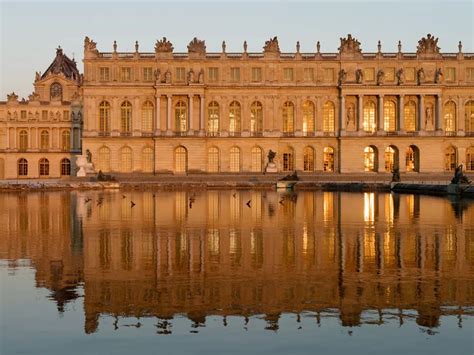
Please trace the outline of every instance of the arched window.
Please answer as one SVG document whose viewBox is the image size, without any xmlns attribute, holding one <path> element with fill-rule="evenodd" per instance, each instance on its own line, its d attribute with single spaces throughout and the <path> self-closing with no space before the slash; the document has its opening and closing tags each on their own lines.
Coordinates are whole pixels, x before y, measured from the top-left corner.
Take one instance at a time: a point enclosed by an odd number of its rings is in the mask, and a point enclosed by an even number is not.
<svg viewBox="0 0 474 355">
<path fill-rule="evenodd" d="M 323 109 L 323 132 L 329 133 L 330 132 L 334 132 L 335 128 L 335 108 L 334 104 L 330 101 L 328 101 L 324 104 Z"/>
<path fill-rule="evenodd" d="M 363 128 L 365 132 L 369 132 L 371 133 L 375 132 L 376 128 L 376 106 L 374 102 L 373 101 L 369 101 L 364 105 L 363 114 Z"/>
<path fill-rule="evenodd" d="M 256 146 L 252 148 L 251 153 L 251 171 L 254 172 L 261 172 L 262 170 L 262 150 L 260 147 Z"/>
<path fill-rule="evenodd" d="M 61 176 L 70 176 L 71 174 L 71 164 L 69 159 L 65 158 L 63 158 L 60 163 L 60 166 Z"/>
<path fill-rule="evenodd" d="M 377 150 L 375 147 L 371 146 L 367 146 L 364 150 L 364 171 L 369 172 L 376 172 L 378 167 L 377 166 Z"/>
<path fill-rule="evenodd" d="M 100 171 L 107 172 L 111 170 L 110 167 L 110 160 L 111 156 L 109 148 L 104 146 L 99 149 L 98 160 L 97 169 Z"/>
<path fill-rule="evenodd" d="M 132 171 L 132 164 L 133 166 L 132 157 L 132 149 L 129 147 L 123 147 L 120 152 L 120 158 L 121 156 L 120 165 L 120 171 L 124 172 L 128 172 Z"/>
<path fill-rule="evenodd" d="M 418 172 L 419 170 L 419 150 L 416 146 L 412 145 L 407 148 L 406 155 L 406 171 L 409 172 Z"/>
<path fill-rule="evenodd" d="M 62 86 L 58 83 L 53 83 L 50 88 L 50 98 L 53 99 L 61 99 L 62 97 Z"/>
<path fill-rule="evenodd" d="M 218 135 L 219 131 L 219 106 L 217 102 L 213 101 L 209 103 L 208 108 L 208 133 L 210 136 L 214 136 Z"/>
<path fill-rule="evenodd" d="M 126 101 L 121 104 L 121 133 L 127 135 L 131 133 L 132 129 L 132 106 L 130 102 Z"/>
<path fill-rule="evenodd" d="M 49 176 L 49 160 L 45 158 L 41 158 L 39 161 L 39 176 Z"/>
<path fill-rule="evenodd" d="M 291 102 L 285 102 L 283 106 L 283 110 L 282 114 L 283 118 L 283 133 L 287 134 L 291 134 L 294 133 L 294 104 Z"/>
<path fill-rule="evenodd" d="M 474 171 L 474 146 L 470 146 L 466 151 L 466 170 L 470 171 Z"/>
<path fill-rule="evenodd" d="M 99 133 L 103 133 L 111 131 L 110 130 L 110 104 L 106 101 L 102 101 L 99 105 Z"/>
<path fill-rule="evenodd" d="M 284 151 L 282 157 L 282 170 L 286 172 L 289 171 L 293 171 L 294 169 L 294 152 L 293 148 L 289 147 L 287 147 Z"/>
<path fill-rule="evenodd" d="M 40 134 L 40 149 L 44 149 L 43 150 L 49 149 L 49 132 L 46 130 L 42 130 Z"/>
<path fill-rule="evenodd" d="M 229 134 L 230 136 L 234 136 L 240 133 L 241 131 L 241 106 L 239 102 L 235 101 L 232 101 L 229 107 Z"/>
<path fill-rule="evenodd" d="M 183 101 L 178 101 L 175 106 L 175 128 L 178 133 L 188 132 L 187 131 L 187 106 L 185 102 Z"/>
<path fill-rule="evenodd" d="M 303 164 L 304 169 L 302 169 L 306 172 L 310 172 L 314 171 L 314 150 L 313 148 L 308 146 L 304 148 Z"/>
<path fill-rule="evenodd" d="M 261 103 L 257 101 L 256 101 L 251 104 L 250 126 L 250 131 L 252 135 L 259 135 L 262 133 L 263 127 L 263 107 Z"/>
<path fill-rule="evenodd" d="M 142 171 L 145 172 L 153 172 L 153 149 L 150 147 L 145 147 L 142 152 Z"/>
<path fill-rule="evenodd" d="M 473 133 L 474 131 L 474 100 L 471 100 L 466 103 L 465 108 L 465 128 L 466 132 Z"/>
<path fill-rule="evenodd" d="M 388 132 L 392 132 L 396 130 L 396 106 L 395 102 L 391 100 L 388 100 L 384 102 L 384 130 Z"/>
<path fill-rule="evenodd" d="M 448 171 L 453 171 L 456 169 L 457 165 L 457 152 L 455 147 L 451 146 L 449 146 L 449 147 L 445 149 L 445 170 Z"/>
<path fill-rule="evenodd" d="M 64 151 L 69 151 L 71 147 L 70 140 L 70 130 L 63 130 L 61 133 L 61 149 Z"/>
<path fill-rule="evenodd" d="M 27 150 L 28 148 L 28 132 L 25 130 L 21 130 L 19 133 L 19 149 L 22 150 Z"/>
<path fill-rule="evenodd" d="M 385 161 L 385 171 L 389 173 L 393 172 L 394 168 L 398 168 L 398 162 L 399 158 L 398 157 L 398 150 L 395 146 L 390 146 L 385 149 L 384 155 Z"/>
<path fill-rule="evenodd" d="M 142 119 L 142 131 L 145 132 L 152 132 L 153 130 L 154 109 L 154 104 L 149 101 L 147 101 L 143 104 L 141 113 Z"/>
<path fill-rule="evenodd" d="M 325 147 L 323 151 L 323 171 L 328 172 L 333 172 L 334 170 L 334 149 L 331 147 Z"/>
<path fill-rule="evenodd" d="M 186 148 L 182 146 L 178 146 L 175 150 L 175 173 L 186 173 L 187 171 L 187 150 Z"/>
<path fill-rule="evenodd" d="M 445 132 L 455 132 L 456 130 L 456 104 L 452 101 L 450 101 L 445 104 L 444 111 L 444 124 Z"/>
<path fill-rule="evenodd" d="M 308 136 L 306 135 L 310 134 L 314 132 L 314 118 L 315 112 L 314 105 L 311 101 L 307 100 L 303 103 L 303 135 Z"/>
<path fill-rule="evenodd" d="M 20 158 L 17 163 L 18 169 L 18 176 L 28 176 L 28 162 L 26 159 L 22 158 Z"/>
<path fill-rule="evenodd" d="M 409 132 L 413 132 L 417 130 L 417 106 L 415 102 L 413 101 L 409 101 L 409 102 L 405 104 L 404 111 L 404 116 L 405 130 Z"/>
<path fill-rule="evenodd" d="M 208 150 L 208 172 L 219 172 L 220 165 L 219 156 L 219 149 L 216 147 L 210 147 Z"/>
<path fill-rule="evenodd" d="M 234 146 L 235 147 L 231 147 L 230 152 L 230 171 L 233 172 L 240 172 L 240 150 L 239 148 Z"/>
</svg>

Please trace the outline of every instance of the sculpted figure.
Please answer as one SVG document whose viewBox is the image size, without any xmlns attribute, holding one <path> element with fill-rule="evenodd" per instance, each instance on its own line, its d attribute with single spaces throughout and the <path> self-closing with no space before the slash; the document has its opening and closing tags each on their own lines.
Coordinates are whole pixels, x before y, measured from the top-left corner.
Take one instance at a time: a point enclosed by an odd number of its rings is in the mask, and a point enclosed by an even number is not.
<svg viewBox="0 0 474 355">
<path fill-rule="evenodd" d="M 188 73 L 188 83 L 194 83 L 195 79 L 194 71 L 191 68 L 190 71 Z"/>
<path fill-rule="evenodd" d="M 160 78 L 161 74 L 159 69 L 156 69 L 154 72 L 155 81 L 158 82 L 160 82 Z"/>
<path fill-rule="evenodd" d="M 92 162 L 92 154 L 88 148 L 86 151 L 86 154 L 87 162 L 90 163 Z"/>
<path fill-rule="evenodd" d="M 205 70 L 201 69 L 198 76 L 198 81 L 201 85 L 204 81 L 204 71 Z"/>
<path fill-rule="evenodd" d="M 402 68 L 401 68 L 397 71 L 396 75 L 397 79 L 397 84 L 400 85 L 404 84 L 404 78 L 405 80 L 404 72 Z"/>
<path fill-rule="evenodd" d="M 426 109 L 425 122 L 425 126 L 428 130 L 432 129 L 434 124 L 433 119 L 433 110 L 431 106 L 428 106 Z"/>
<path fill-rule="evenodd" d="M 435 75 L 434 82 L 437 83 L 441 83 L 442 81 L 443 74 L 441 68 L 438 68 L 435 73 Z"/>
<path fill-rule="evenodd" d="M 377 74 L 377 85 L 382 85 L 384 82 L 385 78 L 385 74 L 383 70 L 379 70 Z"/>
<path fill-rule="evenodd" d="M 357 69 L 355 73 L 356 77 L 356 81 L 358 84 L 362 84 L 363 80 L 363 73 L 362 69 Z"/>
<path fill-rule="evenodd" d="M 347 129 L 347 130 L 351 130 L 355 129 L 355 118 L 354 109 L 353 105 L 350 105 L 347 109 L 346 125 Z"/>
<path fill-rule="evenodd" d="M 276 155 L 276 152 L 275 152 L 270 149 L 267 157 L 268 159 L 268 163 L 273 163 L 273 161 Z"/>
<path fill-rule="evenodd" d="M 169 83 L 167 84 L 171 83 L 171 73 L 169 69 L 168 69 L 165 74 L 165 83 Z"/>
<path fill-rule="evenodd" d="M 425 75 L 424 70 L 425 69 L 421 68 L 417 71 L 417 79 L 418 85 L 420 85 L 424 83 L 425 81 Z"/>
<path fill-rule="evenodd" d="M 345 70 L 343 69 L 342 68 L 339 72 L 338 80 L 338 84 L 341 85 L 346 81 L 347 74 Z"/>
</svg>

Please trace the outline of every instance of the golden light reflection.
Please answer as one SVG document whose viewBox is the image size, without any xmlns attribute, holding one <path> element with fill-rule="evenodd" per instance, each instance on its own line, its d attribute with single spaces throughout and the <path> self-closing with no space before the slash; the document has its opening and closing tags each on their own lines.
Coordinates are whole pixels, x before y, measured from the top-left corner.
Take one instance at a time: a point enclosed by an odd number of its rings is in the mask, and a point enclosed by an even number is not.
<svg viewBox="0 0 474 355">
<path fill-rule="evenodd" d="M 373 223 L 375 220 L 375 193 L 371 192 L 368 192 L 364 193 L 364 222 L 369 223 Z"/>
</svg>

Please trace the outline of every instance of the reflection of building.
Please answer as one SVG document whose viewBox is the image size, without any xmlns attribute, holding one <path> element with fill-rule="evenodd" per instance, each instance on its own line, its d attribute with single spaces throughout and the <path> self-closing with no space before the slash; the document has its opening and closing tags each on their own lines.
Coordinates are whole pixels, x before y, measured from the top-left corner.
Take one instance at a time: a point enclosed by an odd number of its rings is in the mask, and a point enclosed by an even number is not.
<svg viewBox="0 0 474 355">
<path fill-rule="evenodd" d="M 0 179 L 25 178 L 43 178 L 68 176 L 74 173 L 75 155 L 81 152 L 81 146 L 82 106 L 80 92 L 81 76 L 76 66 L 76 61 L 69 59 L 58 47 L 55 59 L 43 74 L 37 73 L 34 84 L 34 92 L 29 96 L 29 100 L 18 100 L 18 96 L 13 93 L 9 95 L 7 102 L 0 102 Z"/>
<path fill-rule="evenodd" d="M 295 199 L 288 195 L 281 206 L 278 202 L 282 196 L 274 192 L 243 191 L 235 193 L 241 201 L 240 218 L 236 220 L 233 191 L 210 191 L 195 194 L 192 209 L 180 192 L 129 193 L 125 200 L 132 198 L 136 205 L 123 219 L 124 211 L 118 207 L 123 199 L 120 193 L 97 193 L 92 199 L 103 198 L 103 205 L 85 204 L 82 193 L 58 193 L 26 195 L 22 197 L 0 195 L 0 203 L 9 207 L 0 218 L 0 224 L 10 226 L 5 238 L 0 239 L 0 257 L 9 259 L 30 258 L 37 269 L 37 283 L 53 290 L 59 305 L 61 297 L 70 297 L 79 281 L 84 283 L 85 330 L 89 333 L 97 329 L 101 313 L 121 317 L 158 317 L 166 334 L 170 319 L 177 314 L 184 314 L 197 325 L 204 323 L 207 315 L 240 315 L 246 317 L 263 313 L 270 329 L 278 329 L 279 314 L 286 313 L 337 311 L 343 325 L 350 326 L 364 322 L 363 311 L 372 310 L 404 319 L 404 310 L 417 310 L 417 323 L 422 326 L 437 327 L 441 315 L 460 312 L 473 305 L 469 288 L 472 281 L 474 246 L 467 224 L 460 224 L 448 202 L 440 198 L 421 197 L 415 205 L 417 217 L 413 219 L 410 199 L 391 200 L 396 196 L 376 193 L 372 195 L 302 192 Z M 260 194 L 261 206 L 246 207 L 245 201 Z M 474 220 L 474 206 L 470 205 L 459 218 Z M 82 234 L 76 232 L 77 238 L 71 237 L 75 224 L 82 222 Z M 81 211 L 74 217 L 61 211 Z M 259 209 L 262 213 L 257 221 L 254 209 Z M 270 215 L 268 204 L 277 204 Z M 144 214 L 144 208 L 153 213 Z"/>
</svg>

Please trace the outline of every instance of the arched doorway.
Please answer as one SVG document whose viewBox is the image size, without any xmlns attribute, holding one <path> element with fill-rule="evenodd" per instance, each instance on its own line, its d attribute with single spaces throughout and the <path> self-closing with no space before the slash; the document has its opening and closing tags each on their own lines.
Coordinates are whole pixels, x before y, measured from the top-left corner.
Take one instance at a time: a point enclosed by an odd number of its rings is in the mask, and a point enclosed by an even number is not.
<svg viewBox="0 0 474 355">
<path fill-rule="evenodd" d="M 180 146 L 175 149 L 175 173 L 186 173 L 187 171 L 187 150 L 184 146 Z"/>
<path fill-rule="evenodd" d="M 409 172 L 419 172 L 419 148 L 414 145 L 412 145 L 407 148 L 406 153 L 406 171 Z"/>
<path fill-rule="evenodd" d="M 367 172 L 377 172 L 378 168 L 378 151 L 376 147 L 372 146 L 367 146 L 364 150 L 364 171 Z"/>
<path fill-rule="evenodd" d="M 457 151 L 455 147 L 454 146 L 450 146 L 445 149 L 445 170 L 448 171 L 454 171 L 457 166 Z"/>
<path fill-rule="evenodd" d="M 287 147 L 284 151 L 282 157 L 282 170 L 286 172 L 293 171 L 294 169 L 294 152 L 293 148 L 289 147 Z"/>
<path fill-rule="evenodd" d="M 384 155 L 385 161 L 385 172 L 391 173 L 394 169 L 398 169 L 399 167 L 399 156 L 398 149 L 394 146 L 390 146 L 385 149 Z"/>
</svg>

